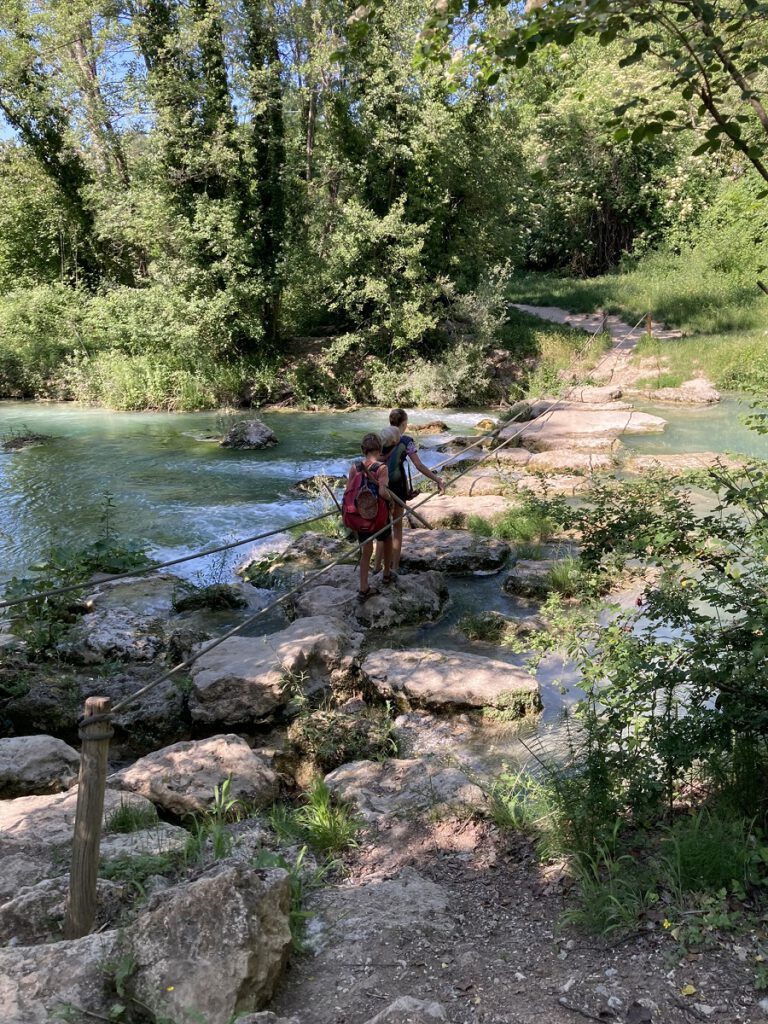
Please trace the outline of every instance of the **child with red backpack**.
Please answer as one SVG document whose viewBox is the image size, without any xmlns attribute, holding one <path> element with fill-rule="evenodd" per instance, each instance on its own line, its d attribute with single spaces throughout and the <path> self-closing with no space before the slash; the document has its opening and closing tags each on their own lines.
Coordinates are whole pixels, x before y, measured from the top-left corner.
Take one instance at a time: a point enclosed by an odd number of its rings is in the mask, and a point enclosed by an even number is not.
<svg viewBox="0 0 768 1024">
<path fill-rule="evenodd" d="M 392 530 L 390 522 L 390 500 L 387 464 L 381 461 L 381 440 L 377 434 L 369 433 L 363 438 L 361 444 L 362 460 L 357 461 L 350 467 L 347 484 L 342 501 L 342 516 L 344 524 L 356 533 L 358 542 L 362 544 L 360 563 L 360 584 L 358 599 L 364 602 L 371 594 L 368 582 L 371 555 L 373 551 L 374 535 L 382 544 L 385 567 L 390 566 L 392 558 Z M 386 585 L 392 581 L 391 573 L 386 570 L 382 579 Z"/>
</svg>

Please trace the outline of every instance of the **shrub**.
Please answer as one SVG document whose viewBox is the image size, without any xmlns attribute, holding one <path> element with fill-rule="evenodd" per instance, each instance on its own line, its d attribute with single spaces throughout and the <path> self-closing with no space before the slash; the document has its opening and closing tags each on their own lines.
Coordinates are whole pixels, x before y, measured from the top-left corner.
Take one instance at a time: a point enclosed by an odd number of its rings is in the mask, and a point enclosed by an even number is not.
<svg viewBox="0 0 768 1024">
<path fill-rule="evenodd" d="M 87 299 L 83 292 L 57 285 L 42 285 L 36 287 L 10 292 L 0 298 L 0 397 L 27 398 L 49 394 L 58 395 L 58 388 L 55 381 L 58 369 L 66 357 L 83 346 L 86 337 L 83 327 Z"/>
</svg>

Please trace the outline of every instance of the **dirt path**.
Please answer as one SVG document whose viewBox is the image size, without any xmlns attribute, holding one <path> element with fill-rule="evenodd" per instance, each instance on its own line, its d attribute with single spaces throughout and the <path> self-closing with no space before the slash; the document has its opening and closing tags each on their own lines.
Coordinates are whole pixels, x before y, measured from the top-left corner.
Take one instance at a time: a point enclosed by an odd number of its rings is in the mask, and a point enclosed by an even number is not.
<svg viewBox="0 0 768 1024">
<path fill-rule="evenodd" d="M 614 346 L 599 363 L 594 372 L 595 378 L 608 383 L 620 385 L 630 385 L 647 374 L 649 368 L 656 368 L 656 360 L 651 360 L 646 363 L 634 363 L 632 359 L 637 344 L 646 334 L 645 322 L 632 327 L 615 315 L 609 315 L 604 318 L 602 313 L 572 313 L 559 307 L 541 306 L 513 303 L 513 307 L 527 314 L 593 334 L 605 328 L 614 340 Z M 653 325 L 653 337 L 658 340 L 667 341 L 682 337 L 682 332 Z"/>
<path fill-rule="evenodd" d="M 676 953 L 674 941 L 662 929 L 663 908 L 648 914 L 648 931 L 628 940 L 607 943 L 559 924 L 568 894 L 568 882 L 559 865 L 542 866 L 526 838 L 500 833 L 487 822 L 452 819 L 437 821 L 386 821 L 348 861 L 348 878 L 321 891 L 310 901 L 316 916 L 309 924 L 315 951 L 295 959 L 272 1009 L 281 1017 L 294 1017 L 299 1024 L 366 1024 L 373 1020 L 396 1024 L 431 1024 L 432 1019 L 451 1024 L 574 1024 L 583 1019 L 628 1024 L 682 1024 L 710 1020 L 724 1024 L 751 1024 L 768 1019 L 751 984 L 756 952 L 748 939 L 700 955 Z M 433 1006 L 431 1011 L 378 1015 L 403 995 Z"/>
</svg>

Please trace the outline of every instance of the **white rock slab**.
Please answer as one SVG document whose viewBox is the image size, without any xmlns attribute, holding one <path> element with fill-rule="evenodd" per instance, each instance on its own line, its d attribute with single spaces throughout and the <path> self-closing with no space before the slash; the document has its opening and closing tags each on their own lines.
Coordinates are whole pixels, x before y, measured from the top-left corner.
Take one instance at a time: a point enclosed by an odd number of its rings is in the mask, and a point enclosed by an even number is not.
<svg viewBox="0 0 768 1024">
<path fill-rule="evenodd" d="M 524 670 L 497 659 L 460 652 L 427 649 L 397 650 L 387 648 L 371 653 L 362 664 L 363 675 L 384 698 L 404 697 L 411 705 L 448 710 L 474 708 L 479 709 L 488 708 L 523 715 L 540 707 L 538 684 L 534 676 Z"/>
</svg>

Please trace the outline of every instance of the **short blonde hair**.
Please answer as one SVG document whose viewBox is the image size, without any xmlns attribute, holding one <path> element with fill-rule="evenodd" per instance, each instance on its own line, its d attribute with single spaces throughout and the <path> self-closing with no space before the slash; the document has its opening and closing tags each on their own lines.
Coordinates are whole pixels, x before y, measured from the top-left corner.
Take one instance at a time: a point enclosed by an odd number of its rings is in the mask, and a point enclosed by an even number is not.
<svg viewBox="0 0 768 1024">
<path fill-rule="evenodd" d="M 392 447 L 398 444 L 401 438 L 401 432 L 396 426 L 389 426 L 380 431 L 380 437 L 382 445 L 382 449 L 385 448 Z"/>
</svg>

